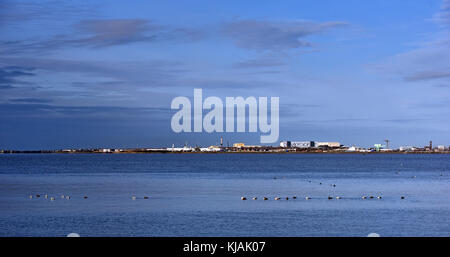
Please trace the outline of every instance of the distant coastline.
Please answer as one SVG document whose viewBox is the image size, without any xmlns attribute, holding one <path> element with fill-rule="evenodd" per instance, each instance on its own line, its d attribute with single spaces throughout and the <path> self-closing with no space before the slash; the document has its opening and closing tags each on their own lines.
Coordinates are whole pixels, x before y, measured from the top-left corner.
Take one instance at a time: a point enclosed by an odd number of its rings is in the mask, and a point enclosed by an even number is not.
<svg viewBox="0 0 450 257">
<path fill-rule="evenodd" d="M 366 148 L 354 146 L 347 146 L 337 142 L 296 141 L 281 141 L 279 146 L 265 145 L 247 145 L 243 143 L 234 143 L 232 146 L 228 144 L 224 146 L 222 137 L 220 137 L 220 144 L 207 147 L 202 147 L 197 145 L 189 147 L 186 143 L 183 147 L 176 147 L 174 143 L 171 147 L 147 147 L 125 148 L 73 148 L 42 150 L 22 150 L 0 149 L 0 154 L 31 154 L 35 153 L 48 154 L 54 153 L 67 154 L 87 153 L 100 154 L 152 153 L 177 153 L 181 154 L 192 153 L 215 153 L 219 154 L 224 153 L 267 153 L 290 154 L 303 154 L 307 153 L 316 154 L 322 154 L 326 153 L 337 154 L 377 154 L 381 153 L 396 154 L 450 154 L 450 147 L 443 145 L 433 146 L 432 141 L 429 142 L 429 145 L 421 147 L 413 146 L 403 146 L 396 148 L 390 148 L 389 145 L 390 140 L 384 140 L 387 145 L 377 144 L 372 147 Z"/>
<path fill-rule="evenodd" d="M 41 150 L 22 151 L 12 150 L 10 151 L 6 151 L 0 152 L 0 154 L 6 154 L 4 155 L 13 154 L 357 154 L 361 155 L 372 154 L 450 154 L 450 151 L 377 151 L 369 152 L 347 151 L 310 151 L 306 150 L 300 151 L 220 151 L 212 152 L 190 151 L 182 152 L 184 151 L 146 151 L 132 150 L 117 152 L 110 152 L 88 151 L 75 151 L 71 152 L 63 151 Z"/>
<path fill-rule="evenodd" d="M 292 154 L 378 154 L 382 153 L 395 154 L 450 154 L 450 148 L 443 145 L 433 147 L 431 140 L 427 146 L 421 147 L 410 146 L 395 148 L 389 148 L 389 140 L 385 140 L 387 145 L 375 144 L 374 147 L 366 148 L 351 146 L 347 146 L 343 145 L 338 142 L 293 141 L 284 141 L 280 142 L 280 146 L 258 145 L 247 145 L 243 143 L 234 143 L 231 147 L 230 145 L 224 146 L 222 136 L 219 145 L 212 145 L 208 147 L 203 147 L 196 145 L 193 147 L 186 144 L 182 147 L 175 147 L 175 144 L 170 147 L 147 147 L 125 148 L 72 148 L 44 150 L 10 150 L 0 149 L 0 154 L 50 154 L 54 153 L 63 154 L 80 154 L 84 153 L 101 154 L 154 153 L 158 153 L 198 154 L 206 154 L 261 153 Z"/>
</svg>

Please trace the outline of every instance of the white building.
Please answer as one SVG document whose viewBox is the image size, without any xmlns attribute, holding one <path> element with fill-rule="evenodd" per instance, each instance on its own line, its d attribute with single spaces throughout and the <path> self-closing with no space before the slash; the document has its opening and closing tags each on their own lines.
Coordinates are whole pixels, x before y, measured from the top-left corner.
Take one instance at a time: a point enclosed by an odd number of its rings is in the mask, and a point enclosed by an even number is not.
<svg viewBox="0 0 450 257">
<path fill-rule="evenodd" d="M 338 142 L 324 142 L 306 141 L 281 141 L 280 143 L 280 147 L 287 148 L 291 147 L 296 148 L 305 148 L 318 147 L 322 147 L 337 148 L 341 147 L 341 144 Z"/>
<path fill-rule="evenodd" d="M 347 151 L 350 152 L 354 152 L 358 150 L 358 148 L 354 146 L 352 146 L 348 148 Z"/>
<path fill-rule="evenodd" d="M 399 151 L 415 151 L 416 149 L 415 147 L 409 146 L 401 146 L 400 148 L 399 146 Z"/>
<path fill-rule="evenodd" d="M 292 141 L 291 143 L 291 147 L 300 148 L 306 148 L 315 147 L 314 141 Z"/>
<path fill-rule="evenodd" d="M 166 147 L 167 151 L 178 152 L 192 152 L 194 149 L 191 147 L 183 146 L 185 147 L 180 148 L 182 147 L 175 147 L 167 148 Z"/>
<path fill-rule="evenodd" d="M 288 146 L 288 142 L 286 141 L 281 141 L 280 143 L 280 147 L 287 148 Z"/>
<path fill-rule="evenodd" d="M 221 151 L 221 148 L 220 148 L 216 146 L 209 146 L 211 147 L 200 148 L 200 151 L 203 152 L 217 152 Z"/>
<path fill-rule="evenodd" d="M 338 148 L 342 145 L 338 142 L 315 142 L 315 146 L 318 147 L 322 147 L 320 146 L 324 147 L 325 145 L 325 147 L 334 148 Z"/>
</svg>

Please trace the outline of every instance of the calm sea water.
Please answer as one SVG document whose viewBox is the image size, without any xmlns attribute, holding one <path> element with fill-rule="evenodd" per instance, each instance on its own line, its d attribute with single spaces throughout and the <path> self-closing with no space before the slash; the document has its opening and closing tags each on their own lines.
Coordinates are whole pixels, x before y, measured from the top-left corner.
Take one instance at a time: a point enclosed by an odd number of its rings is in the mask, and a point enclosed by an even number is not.
<svg viewBox="0 0 450 257">
<path fill-rule="evenodd" d="M 379 154 L 373 155 L 340 154 L 68 154 L 0 154 L 0 236 L 65 236 L 73 231 L 83 236 L 365 236 L 370 233 L 377 233 L 383 236 L 450 236 L 450 155 L 434 155 Z M 373 195 L 375 199 L 363 199 L 360 197 Z M 70 195 L 70 199 L 62 199 L 60 195 Z M 245 196 L 248 200 L 242 201 L 240 196 Z M 282 197 L 278 202 L 273 197 Z"/>
</svg>

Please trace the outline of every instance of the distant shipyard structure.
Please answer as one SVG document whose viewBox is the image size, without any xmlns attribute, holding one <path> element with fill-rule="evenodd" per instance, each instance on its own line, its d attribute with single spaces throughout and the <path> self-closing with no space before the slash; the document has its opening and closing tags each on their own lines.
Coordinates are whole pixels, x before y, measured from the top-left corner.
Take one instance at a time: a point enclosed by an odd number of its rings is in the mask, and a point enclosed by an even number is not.
<svg viewBox="0 0 450 257">
<path fill-rule="evenodd" d="M 338 142 L 326 142 L 306 141 L 281 141 L 280 143 L 280 147 L 285 148 L 333 148 L 340 148 L 342 145 Z"/>
</svg>

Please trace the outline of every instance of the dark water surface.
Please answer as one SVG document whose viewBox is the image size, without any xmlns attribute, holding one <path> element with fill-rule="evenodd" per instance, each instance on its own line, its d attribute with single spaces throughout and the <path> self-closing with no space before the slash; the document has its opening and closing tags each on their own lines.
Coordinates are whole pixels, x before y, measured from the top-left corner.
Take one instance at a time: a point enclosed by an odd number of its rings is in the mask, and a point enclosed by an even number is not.
<svg viewBox="0 0 450 257">
<path fill-rule="evenodd" d="M 73 231 L 83 236 L 364 236 L 373 232 L 386 236 L 450 236 L 450 155 L 359 154 L 10 154 L 0 154 L 0 236 L 65 236 Z M 375 199 L 363 199 L 360 197 L 373 195 Z M 62 199 L 60 195 L 69 195 L 71 199 Z M 240 200 L 241 196 L 248 197 L 246 201 Z M 278 202 L 273 197 L 282 197 Z"/>
</svg>

